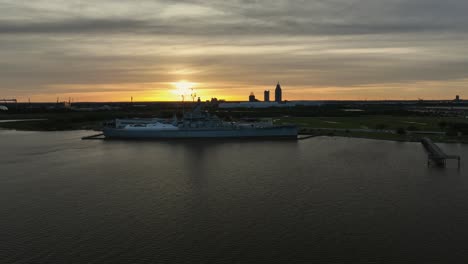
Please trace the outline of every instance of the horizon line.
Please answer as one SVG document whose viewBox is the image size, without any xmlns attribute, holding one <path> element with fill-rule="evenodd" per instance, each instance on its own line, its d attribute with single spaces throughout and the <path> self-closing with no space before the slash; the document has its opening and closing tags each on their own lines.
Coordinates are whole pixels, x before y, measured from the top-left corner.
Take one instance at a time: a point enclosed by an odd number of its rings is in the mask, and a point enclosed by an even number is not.
<svg viewBox="0 0 468 264">
<path fill-rule="evenodd" d="M 300 100 L 285 100 L 281 102 L 407 102 L 430 101 L 451 101 L 453 102 L 458 100 L 452 98 L 444 99 L 439 99 L 334 99 L 316 100 L 312 99 Z M 79 101 L 71 102 L 71 104 L 82 103 L 140 103 L 195 103 L 198 101 L 175 101 L 163 100 L 161 101 Z M 58 102 L 54 101 L 34 101 L 36 102 L 28 101 L 21 101 L 17 100 L 16 104 L 31 104 L 41 103 L 54 104 L 69 103 L 69 101 L 62 101 Z M 218 102 L 222 101 L 226 103 L 230 103 L 249 102 L 248 100 L 230 100 L 218 99 Z M 276 101 L 258 101 L 254 103 L 273 103 Z M 15 104 L 14 102 L 3 102 L 0 98 L 0 104 Z M 201 100 L 202 103 L 210 102 L 212 100 Z M 458 102 L 468 101 L 460 98 Z"/>
</svg>

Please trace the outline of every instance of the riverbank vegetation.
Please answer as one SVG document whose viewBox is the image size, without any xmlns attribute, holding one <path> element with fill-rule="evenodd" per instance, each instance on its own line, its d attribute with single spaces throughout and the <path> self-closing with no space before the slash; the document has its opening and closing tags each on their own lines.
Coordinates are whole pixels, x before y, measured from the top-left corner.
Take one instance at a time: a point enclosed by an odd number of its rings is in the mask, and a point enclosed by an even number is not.
<svg viewBox="0 0 468 264">
<path fill-rule="evenodd" d="M 358 116 L 336 117 L 282 117 L 275 120 L 276 124 L 285 124 L 290 123 L 295 124 L 303 128 L 318 128 L 343 129 L 383 130 L 381 131 L 390 130 L 395 131 L 399 130 L 419 132 L 429 131 L 438 132 L 449 132 L 452 130 L 463 132 L 468 132 L 468 119 L 456 117 L 415 116 L 417 115 L 409 116 L 372 115 L 360 115 Z"/>
<path fill-rule="evenodd" d="M 117 111 L 113 112 L 109 111 L 110 112 L 69 112 L 47 113 L 35 113 L 31 114 L 20 113 L 16 114 L 0 115 L 0 127 L 8 129 L 25 130 L 50 131 L 79 130 L 97 130 L 102 129 L 103 123 L 107 120 L 112 120 L 116 118 L 138 117 L 141 118 L 152 117 L 152 114 L 142 113 L 135 113 L 121 112 Z M 5 122 L 5 120 L 23 120 L 20 122 Z M 31 118 L 34 121 L 23 121 Z"/>
<path fill-rule="evenodd" d="M 426 136 L 437 142 L 461 142 L 468 143 L 468 119 L 460 116 L 447 116 L 423 114 L 397 109 L 376 108 L 362 112 L 347 112 L 337 107 L 326 107 L 282 109 L 275 108 L 269 109 L 242 109 L 224 110 L 209 106 L 205 107 L 212 113 L 228 121 L 234 121 L 246 118 L 271 118 L 275 124 L 294 124 L 298 126 L 301 134 L 314 135 L 341 136 L 403 141 L 419 141 L 421 137 Z M 175 114 L 181 117 L 184 109 L 177 105 L 168 105 L 163 107 L 143 108 L 130 107 L 112 111 L 37 111 L 33 112 L 21 111 L 0 113 L 0 128 L 22 130 L 54 131 L 69 130 L 101 130 L 104 122 L 118 118 L 170 118 Z M 25 119 L 42 119 L 38 120 L 18 122 L 5 122 L 5 120 L 22 120 Z"/>
</svg>

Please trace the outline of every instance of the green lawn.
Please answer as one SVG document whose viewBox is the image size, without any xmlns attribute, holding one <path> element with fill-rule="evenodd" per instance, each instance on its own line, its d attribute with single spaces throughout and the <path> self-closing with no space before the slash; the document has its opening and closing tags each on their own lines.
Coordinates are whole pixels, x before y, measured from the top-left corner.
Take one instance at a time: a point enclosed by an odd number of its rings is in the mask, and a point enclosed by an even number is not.
<svg viewBox="0 0 468 264">
<path fill-rule="evenodd" d="M 295 124 L 303 128 L 325 128 L 348 129 L 376 129 L 380 125 L 384 125 L 386 129 L 393 130 L 401 127 L 402 128 L 414 127 L 418 130 L 433 131 L 441 131 L 439 124 L 442 120 L 448 123 L 453 122 L 463 122 L 468 123 L 468 119 L 458 118 L 449 118 L 409 116 L 408 117 L 390 116 L 357 116 L 353 117 L 289 117 L 279 118 L 275 120 L 275 124 Z"/>
</svg>

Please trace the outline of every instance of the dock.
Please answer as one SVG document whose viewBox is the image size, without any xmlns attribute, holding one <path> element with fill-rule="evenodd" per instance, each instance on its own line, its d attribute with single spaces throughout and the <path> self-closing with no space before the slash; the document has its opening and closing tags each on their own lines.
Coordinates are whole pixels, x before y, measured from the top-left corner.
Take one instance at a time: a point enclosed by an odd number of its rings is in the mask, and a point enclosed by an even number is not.
<svg viewBox="0 0 468 264">
<path fill-rule="evenodd" d="M 448 160 L 452 159 L 453 160 L 457 160 L 458 162 L 458 168 L 462 167 L 461 166 L 461 160 L 460 156 L 456 155 L 449 155 L 443 152 L 443 150 L 438 146 L 430 139 L 426 137 L 425 137 L 421 139 L 421 142 L 425 148 L 428 153 L 428 166 L 432 164 L 436 165 L 436 166 L 445 168 Z"/>
<path fill-rule="evenodd" d="M 306 134 L 298 134 L 298 136 L 297 140 L 304 140 L 309 139 L 315 137 L 316 137 L 316 135 Z"/>
<path fill-rule="evenodd" d="M 80 139 L 85 140 L 101 140 L 105 139 L 104 135 L 103 133 L 99 133 L 99 134 L 92 135 L 83 137 Z"/>
</svg>

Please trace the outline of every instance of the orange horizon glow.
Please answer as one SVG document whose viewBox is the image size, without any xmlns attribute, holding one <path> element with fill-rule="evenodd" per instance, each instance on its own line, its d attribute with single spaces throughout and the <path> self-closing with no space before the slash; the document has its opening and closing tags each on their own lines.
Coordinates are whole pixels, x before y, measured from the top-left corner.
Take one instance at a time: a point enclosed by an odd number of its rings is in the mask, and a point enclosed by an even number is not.
<svg viewBox="0 0 468 264">
<path fill-rule="evenodd" d="M 193 81 L 189 79 L 181 79 L 177 81 L 157 83 L 123 84 L 104 84 L 88 86 L 78 85 L 58 85 L 48 86 L 47 89 L 70 91 L 70 92 L 51 94 L 38 94 L 30 96 L 8 96 L 16 99 L 20 102 L 28 102 L 28 98 L 33 102 L 56 102 L 58 97 L 60 102 L 66 101 L 79 102 L 130 102 L 132 97 L 134 102 L 181 102 L 183 94 L 185 101 L 197 100 L 199 96 L 202 102 L 214 98 L 223 99 L 227 101 L 248 101 L 249 94 L 253 91 L 259 101 L 263 101 L 263 90 L 273 91 L 276 83 L 268 85 L 254 85 L 201 82 Z M 308 87 L 289 85 L 285 82 L 281 82 L 284 100 L 292 101 L 297 100 L 414 100 L 421 98 L 427 100 L 451 100 L 458 94 L 462 99 L 468 97 L 466 87 L 468 80 L 458 80 L 450 82 L 418 82 L 402 85 L 397 83 L 391 84 L 375 84 L 347 87 L 325 86 Z M 446 96 L 440 96 L 440 88 L 444 87 Z M 193 99 L 191 94 L 197 94 Z M 82 90 L 87 92 L 78 92 Z"/>
<path fill-rule="evenodd" d="M 437 7 L 418 1 L 408 6 L 408 1 L 379 1 L 359 1 L 351 13 L 341 14 L 343 3 L 336 1 L 311 1 L 298 3 L 282 0 L 273 5 L 267 0 L 256 1 L 247 7 L 242 3 L 226 3 L 222 1 L 145 1 L 137 4 L 133 1 L 77 1 L 26 1 L 15 1 L 9 0 L 3 15 L 0 33 L 4 39 L 1 64 L 5 70 L 1 72 L 0 98 L 15 98 L 21 102 L 51 102 L 71 100 L 75 102 L 124 102 L 165 101 L 190 101 L 199 97 L 204 101 L 215 97 L 229 101 L 247 101 L 250 93 L 254 92 L 258 100 L 263 100 L 263 90 L 274 91 L 277 80 L 282 84 L 284 100 L 382 100 L 453 99 L 456 95 L 468 99 L 468 74 L 465 68 L 468 63 L 468 36 L 463 26 L 468 18 L 462 11 L 461 0 L 442 5 L 445 12 L 433 12 Z"/>
<path fill-rule="evenodd" d="M 417 100 L 420 98 L 396 97 L 369 97 L 371 96 L 363 97 L 344 97 L 338 98 L 323 96 L 325 97 L 302 98 L 304 97 L 292 97 L 287 95 L 283 100 L 290 101 L 346 101 L 377 101 L 400 100 L 404 101 L 407 100 L 411 101 L 413 100 Z M 68 96 L 58 97 L 60 102 L 68 102 L 70 99 L 72 103 L 87 102 L 106 102 L 110 103 L 125 102 L 131 102 L 131 96 L 118 96 L 114 97 L 104 96 L 81 96 L 72 95 Z M 156 97 L 146 96 L 133 96 L 133 102 L 181 102 L 182 100 L 180 96 L 175 98 L 171 96 L 165 97 Z M 58 100 L 53 100 L 47 95 L 43 96 L 31 97 L 27 98 L 23 97 L 16 98 L 19 103 L 26 103 L 29 101 L 32 103 L 54 103 Z M 231 101 L 248 101 L 248 96 L 220 96 L 204 97 L 200 96 L 200 100 L 203 102 L 211 99 L 212 98 L 216 98 L 220 100 Z M 455 93 L 453 97 L 425 97 L 420 99 L 427 100 L 451 100 L 455 98 Z M 263 101 L 263 95 L 261 96 L 255 95 L 258 100 Z M 184 99 L 187 102 L 191 102 L 192 98 L 188 97 Z M 467 98 L 467 97 L 460 95 L 461 99 Z M 198 98 L 198 95 L 195 100 L 195 102 Z M 270 100 L 272 99 L 270 94 Z"/>
</svg>

